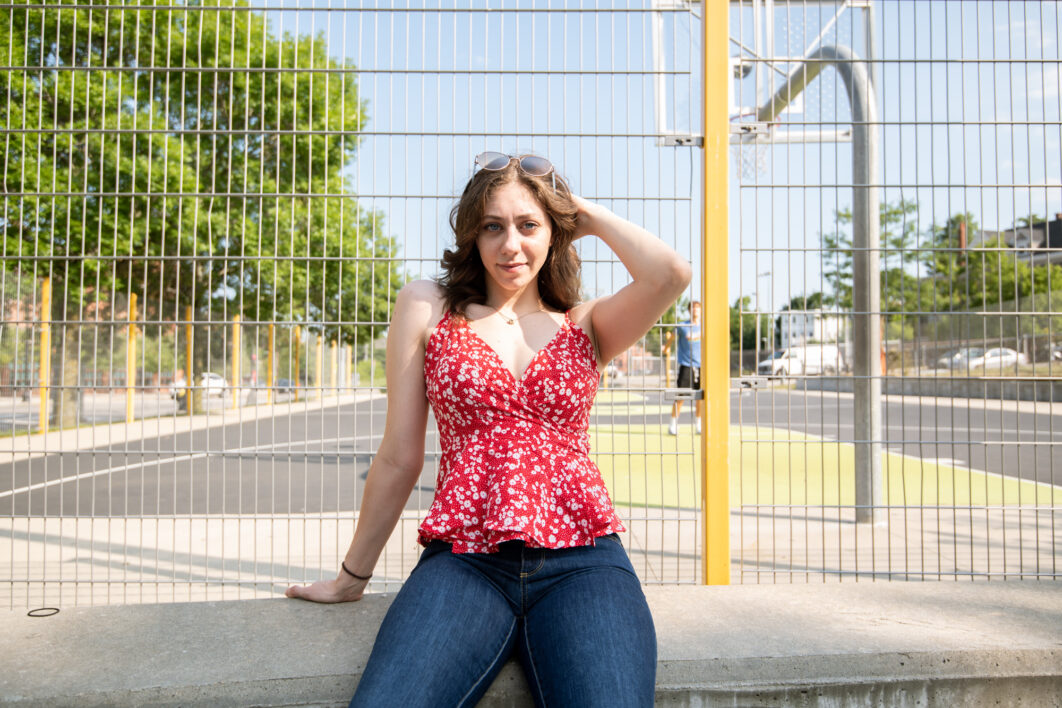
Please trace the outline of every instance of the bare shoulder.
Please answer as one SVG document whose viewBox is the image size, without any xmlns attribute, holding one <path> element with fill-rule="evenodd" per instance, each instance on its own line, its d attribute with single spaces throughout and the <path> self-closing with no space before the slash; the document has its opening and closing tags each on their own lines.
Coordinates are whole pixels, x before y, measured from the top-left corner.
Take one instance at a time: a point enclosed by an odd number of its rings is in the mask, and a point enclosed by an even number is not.
<svg viewBox="0 0 1062 708">
<path fill-rule="evenodd" d="M 391 326 L 410 334 L 418 334 L 425 342 L 431 331 L 443 315 L 445 306 L 443 290 L 435 281 L 421 279 L 409 282 L 401 288 L 397 296 Z"/>
</svg>

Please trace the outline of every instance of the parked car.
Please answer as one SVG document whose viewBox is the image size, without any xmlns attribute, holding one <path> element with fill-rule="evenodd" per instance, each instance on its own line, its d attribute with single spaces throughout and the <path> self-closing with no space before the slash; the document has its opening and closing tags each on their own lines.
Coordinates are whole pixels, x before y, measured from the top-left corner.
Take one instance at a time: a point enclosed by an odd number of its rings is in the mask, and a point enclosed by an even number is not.
<svg viewBox="0 0 1062 708">
<path fill-rule="evenodd" d="M 761 375 L 783 377 L 790 375 L 809 374 L 807 375 L 835 374 L 845 369 L 844 358 L 838 346 L 833 344 L 812 343 L 807 345 L 790 347 L 786 349 L 777 350 L 768 357 L 757 364 L 757 372 Z"/>
<path fill-rule="evenodd" d="M 214 397 L 223 396 L 229 391 L 229 383 L 219 374 L 211 372 L 201 372 L 198 380 L 197 387 L 207 396 Z M 171 398 L 176 399 L 183 395 L 187 385 L 184 379 L 181 378 L 174 381 L 170 389 L 170 394 Z"/>
<path fill-rule="evenodd" d="M 969 360 L 969 364 L 970 368 L 976 368 L 993 369 L 998 370 L 1027 364 L 1027 359 L 1025 355 L 1009 348 L 1002 347 L 1000 348 L 993 348 L 986 351 L 979 357 L 974 357 Z"/>
<path fill-rule="evenodd" d="M 1049 351 L 1049 357 L 1051 361 L 1062 361 L 1062 343 L 1051 344 Z"/>
<path fill-rule="evenodd" d="M 285 378 L 281 378 L 276 381 L 275 388 L 278 393 L 292 393 L 295 388 L 295 380 Z"/>
<path fill-rule="evenodd" d="M 969 367 L 971 359 L 975 359 L 984 356 L 984 350 L 980 348 L 973 348 L 965 347 L 952 350 L 947 353 L 938 359 L 936 363 L 937 368 L 960 369 L 965 369 Z"/>
</svg>

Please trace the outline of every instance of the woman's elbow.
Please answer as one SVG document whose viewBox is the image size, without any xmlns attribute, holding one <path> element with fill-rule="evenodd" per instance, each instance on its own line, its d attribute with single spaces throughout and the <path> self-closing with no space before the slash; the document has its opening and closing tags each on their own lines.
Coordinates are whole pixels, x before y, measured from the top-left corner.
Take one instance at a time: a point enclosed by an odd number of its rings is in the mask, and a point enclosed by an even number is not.
<svg viewBox="0 0 1062 708">
<path fill-rule="evenodd" d="M 664 268 L 660 274 L 661 280 L 661 290 L 678 297 L 689 285 L 692 279 L 692 268 L 689 262 L 676 254 L 676 257 L 672 259 L 666 268 Z"/>
</svg>

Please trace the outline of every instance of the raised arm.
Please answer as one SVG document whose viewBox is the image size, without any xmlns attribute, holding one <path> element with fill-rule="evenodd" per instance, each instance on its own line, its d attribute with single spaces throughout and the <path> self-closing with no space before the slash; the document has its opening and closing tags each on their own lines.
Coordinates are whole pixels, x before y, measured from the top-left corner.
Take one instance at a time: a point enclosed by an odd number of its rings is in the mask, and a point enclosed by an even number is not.
<svg viewBox="0 0 1062 708">
<path fill-rule="evenodd" d="M 383 437 L 368 474 L 354 536 L 343 562 L 353 573 L 363 576 L 370 575 L 422 470 L 428 410 L 423 373 L 425 333 L 436 320 L 440 307 L 434 294 L 435 284 L 425 281 L 417 281 L 404 287 L 398 295 L 387 339 L 387 413 Z M 308 586 L 292 586 L 286 592 L 286 596 L 327 603 L 358 600 L 362 595 L 368 580 L 358 580 L 340 570 L 335 579 L 320 581 Z"/>
<path fill-rule="evenodd" d="M 614 294 L 586 303 L 577 317 L 589 322 L 597 349 L 599 364 L 605 364 L 638 341 L 680 295 L 690 282 L 692 273 L 689 263 L 661 240 L 644 229 L 619 217 L 600 205 L 575 197 L 579 210 L 577 236 L 594 235 L 606 243 L 626 267 L 633 281 Z"/>
</svg>

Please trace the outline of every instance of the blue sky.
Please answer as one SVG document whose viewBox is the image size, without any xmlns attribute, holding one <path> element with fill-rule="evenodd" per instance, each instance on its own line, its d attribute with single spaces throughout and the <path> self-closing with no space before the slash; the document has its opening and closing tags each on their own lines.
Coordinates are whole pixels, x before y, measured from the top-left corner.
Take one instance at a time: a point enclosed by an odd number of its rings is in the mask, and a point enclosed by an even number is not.
<svg viewBox="0 0 1062 708">
<path fill-rule="evenodd" d="M 352 173 L 353 189 L 387 215 L 387 230 L 399 238 L 411 272 L 429 276 L 449 236 L 445 217 L 471 171 L 472 157 L 483 149 L 548 154 L 579 192 L 648 227 L 699 263 L 699 150 L 658 145 L 661 130 L 692 134 L 699 130 L 700 19 L 681 9 L 661 14 L 667 125 L 659 126 L 654 108 L 652 17 L 639 1 L 621 4 L 630 11 L 607 12 L 608 3 L 521 2 L 459 3 L 443 11 L 419 11 L 406 4 L 375 3 L 372 11 L 354 3 L 277 1 L 269 6 L 302 7 L 300 12 L 269 12 L 275 26 L 297 33 L 323 33 L 331 54 L 356 62 L 360 89 L 369 106 L 370 124 Z M 1018 215 L 1062 212 L 1059 73 L 1059 2 L 947 2 L 880 0 L 875 4 L 882 200 L 916 199 L 918 232 L 956 212 L 970 211 L 986 229 L 1010 227 Z M 731 165 L 729 298 L 755 293 L 758 279 L 762 309 L 777 308 L 794 295 L 823 289 L 818 238 L 834 228 L 833 213 L 851 202 L 851 143 L 776 144 L 768 149 L 766 172 L 746 182 Z M 800 57 L 838 6 L 775 0 L 773 57 Z M 842 81 L 829 69 L 806 89 L 800 111 L 786 116 L 809 130 L 841 128 L 851 118 Z M 625 272 L 598 243 L 582 243 L 587 295 L 611 291 L 625 282 Z M 842 13 L 822 41 L 866 53 L 863 12 L 849 9 Z M 747 6 L 731 9 L 731 37 L 752 48 L 758 27 L 765 56 L 766 25 L 756 25 Z M 754 103 L 754 75 L 734 86 L 741 103 Z M 777 61 L 782 72 L 795 65 Z"/>
</svg>

